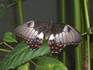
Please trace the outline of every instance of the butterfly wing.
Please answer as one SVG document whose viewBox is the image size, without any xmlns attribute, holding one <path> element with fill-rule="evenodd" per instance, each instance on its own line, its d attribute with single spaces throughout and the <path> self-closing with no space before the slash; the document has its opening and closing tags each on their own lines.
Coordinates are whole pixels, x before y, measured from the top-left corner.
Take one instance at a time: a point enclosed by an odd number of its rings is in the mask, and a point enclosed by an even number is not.
<svg viewBox="0 0 93 70">
<path fill-rule="evenodd" d="M 22 25 L 18 26 L 15 30 L 15 34 L 19 36 L 20 37 L 24 38 L 27 42 L 31 49 L 32 48 L 34 50 L 40 47 L 38 46 L 40 45 L 44 42 L 43 41 L 44 36 L 49 39 L 48 44 L 50 47 L 50 51 L 51 49 L 52 53 L 59 53 L 65 45 L 72 45 L 78 43 L 80 43 L 82 40 L 82 38 L 79 32 L 69 25 L 54 24 L 50 25 L 52 26 L 47 26 L 50 24 L 46 22 L 36 21 L 37 22 L 33 21 L 28 21 L 30 22 L 27 22 Z"/>
<path fill-rule="evenodd" d="M 46 31 L 47 26 L 47 22 L 42 22 L 38 21 L 34 22 L 36 21 L 31 21 L 27 22 L 22 25 L 18 26 L 15 30 L 15 34 L 19 36 L 20 37 L 24 38 L 28 43 L 33 50 L 37 49 L 39 46 L 40 45 L 42 44 L 43 40 L 42 39 L 44 38 L 44 34 Z"/>
<path fill-rule="evenodd" d="M 50 35 L 48 43 L 53 54 L 54 53 L 59 53 L 65 45 L 74 45 L 72 44 L 80 43 L 82 40 L 82 38 L 79 32 L 69 25 L 53 24 L 53 27 L 52 25 L 51 30 L 52 34 Z"/>
</svg>

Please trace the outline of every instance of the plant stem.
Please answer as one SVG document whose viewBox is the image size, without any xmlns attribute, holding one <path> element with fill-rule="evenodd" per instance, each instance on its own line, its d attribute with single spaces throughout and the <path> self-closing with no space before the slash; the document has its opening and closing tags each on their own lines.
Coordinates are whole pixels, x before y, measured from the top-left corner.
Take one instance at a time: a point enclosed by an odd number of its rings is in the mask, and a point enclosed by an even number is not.
<svg viewBox="0 0 93 70">
<path fill-rule="evenodd" d="M 10 50 L 2 49 L 0 47 L 0 51 L 7 52 L 12 52 Z"/>
<path fill-rule="evenodd" d="M 87 28 L 87 31 L 90 27 L 89 18 L 88 12 L 88 9 L 87 0 L 83 0 L 84 2 L 84 4 L 85 16 Z M 90 61 L 90 36 L 88 32 L 87 37 L 87 43 L 88 55 L 88 70 L 91 70 Z"/>
<path fill-rule="evenodd" d="M 3 44 L 12 49 L 14 49 L 14 48 L 5 42 L 1 42 L 0 45 Z"/>
<path fill-rule="evenodd" d="M 8 5 L 7 4 L 7 8 L 9 8 L 17 3 L 18 2 L 14 2 Z"/>
<path fill-rule="evenodd" d="M 87 35 L 88 32 L 83 33 L 81 34 L 82 36 Z"/>
<path fill-rule="evenodd" d="M 3 43 L 8 47 L 12 49 L 14 49 L 14 48 L 5 42 Z"/>
<path fill-rule="evenodd" d="M 23 13 L 22 4 L 22 0 L 18 0 L 18 7 L 20 20 L 20 24 L 23 24 L 24 20 Z"/>
<path fill-rule="evenodd" d="M 61 10 L 60 16 L 61 14 L 60 19 L 60 23 L 61 21 L 64 25 L 66 20 L 65 17 L 66 17 L 65 10 L 65 0 L 61 0 L 61 7 L 60 12 Z"/>
<path fill-rule="evenodd" d="M 0 45 L 4 43 L 2 42 L 0 42 Z"/>
<path fill-rule="evenodd" d="M 39 66 L 31 60 L 31 64 L 32 63 L 37 67 Z"/>
<path fill-rule="evenodd" d="M 73 0 L 74 2 L 74 18 L 75 28 L 80 31 L 81 31 L 81 23 L 80 25 L 81 21 L 80 10 L 80 0 Z M 75 49 L 75 70 L 82 70 L 82 67 L 81 69 L 82 66 L 81 57 L 80 53 L 81 55 L 80 51 L 81 49 L 81 45 L 78 45 Z"/>
<path fill-rule="evenodd" d="M 61 14 L 60 19 L 60 23 L 61 21 L 64 25 L 65 23 L 65 16 L 66 18 L 65 11 L 65 0 L 61 0 L 61 7 L 60 12 L 61 10 L 60 16 Z M 63 57 L 63 62 L 65 66 L 66 64 L 66 51 L 65 48 L 62 52 L 63 56 L 62 59 Z"/>
<path fill-rule="evenodd" d="M 65 66 L 66 64 L 66 52 L 67 51 L 63 50 L 63 62 Z"/>
</svg>

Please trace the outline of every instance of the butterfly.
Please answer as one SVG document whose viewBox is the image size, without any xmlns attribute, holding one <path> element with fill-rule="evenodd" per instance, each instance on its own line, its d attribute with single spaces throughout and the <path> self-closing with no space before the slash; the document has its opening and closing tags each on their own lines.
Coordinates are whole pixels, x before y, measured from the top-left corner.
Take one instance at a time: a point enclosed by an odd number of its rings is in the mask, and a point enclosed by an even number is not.
<svg viewBox="0 0 93 70">
<path fill-rule="evenodd" d="M 50 22 L 49 24 L 49 22 L 39 21 L 35 21 L 31 20 L 33 21 L 29 21 L 23 24 L 18 26 L 15 30 L 16 31 L 14 31 L 17 36 L 21 37 L 26 40 L 29 46 L 32 50 L 35 50 L 39 48 L 39 46 L 43 44 L 43 39 L 45 39 L 43 38 L 48 39 L 48 44 L 50 48 L 50 51 L 53 53 L 58 53 L 67 45 L 73 45 L 81 42 L 82 41 L 82 37 L 80 33 L 75 29 L 71 26 L 67 24 L 63 25 L 62 24 L 58 24 Z"/>
</svg>

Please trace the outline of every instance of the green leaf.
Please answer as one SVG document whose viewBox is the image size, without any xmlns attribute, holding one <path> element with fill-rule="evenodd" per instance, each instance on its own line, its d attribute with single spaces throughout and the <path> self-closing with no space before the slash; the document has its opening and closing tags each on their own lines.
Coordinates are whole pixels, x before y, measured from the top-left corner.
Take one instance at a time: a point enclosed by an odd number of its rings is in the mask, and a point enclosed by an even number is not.
<svg viewBox="0 0 93 70">
<path fill-rule="evenodd" d="M 91 28 L 89 28 L 89 33 L 92 34 L 93 34 L 93 24 Z"/>
<path fill-rule="evenodd" d="M 43 58 L 39 59 L 38 64 L 37 62 L 38 68 L 37 66 L 35 70 L 68 70 L 63 63 L 56 59 L 49 57 L 41 57 Z"/>
<path fill-rule="evenodd" d="M 49 46 L 48 48 L 47 43 L 48 42 L 44 41 L 43 45 L 41 45 L 39 49 L 34 51 L 33 51 L 30 49 L 25 41 L 23 41 L 16 46 L 13 50 L 11 50 L 13 51 L 6 55 L 6 56 L 0 63 L 0 70 L 8 70 L 10 68 L 14 68 L 30 60 L 31 59 L 35 58 L 36 57 L 41 56 L 49 52 Z"/>
<path fill-rule="evenodd" d="M 6 32 L 3 37 L 3 41 L 8 42 L 18 42 L 16 40 L 16 36 L 11 32 Z"/>
<path fill-rule="evenodd" d="M 30 65 L 28 61 L 27 63 L 25 63 L 18 67 L 18 70 L 30 70 Z"/>
<path fill-rule="evenodd" d="M 5 4 L 1 3 L 0 4 L 0 17 L 1 19 L 3 15 L 4 17 L 4 13 L 5 14 L 7 10 L 7 6 Z"/>
</svg>

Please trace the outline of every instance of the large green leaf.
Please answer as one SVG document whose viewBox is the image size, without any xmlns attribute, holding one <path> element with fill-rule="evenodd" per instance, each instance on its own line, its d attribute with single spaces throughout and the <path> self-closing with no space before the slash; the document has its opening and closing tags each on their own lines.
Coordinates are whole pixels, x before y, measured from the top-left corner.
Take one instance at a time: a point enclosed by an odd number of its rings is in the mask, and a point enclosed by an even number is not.
<svg viewBox="0 0 93 70">
<path fill-rule="evenodd" d="M 16 40 L 16 36 L 11 32 L 6 32 L 3 37 L 3 41 L 8 42 L 18 42 Z"/>
<path fill-rule="evenodd" d="M 63 63 L 56 59 L 49 57 L 43 57 L 40 59 L 39 60 L 37 64 L 38 65 L 35 70 L 67 70 L 67 69 Z"/>
<path fill-rule="evenodd" d="M 45 40 L 44 43 L 41 47 L 40 45 L 40 48 L 37 50 L 33 51 L 30 49 L 29 48 L 26 42 L 23 41 L 15 47 L 12 51 L 13 52 L 11 52 L 7 55 L 6 56 L 0 63 L 0 70 L 8 70 L 10 68 L 14 68 L 22 64 L 23 63 L 28 61 L 29 60 L 34 58 L 45 54 L 49 52 L 49 46 L 48 48 L 47 43 Z"/>
</svg>

